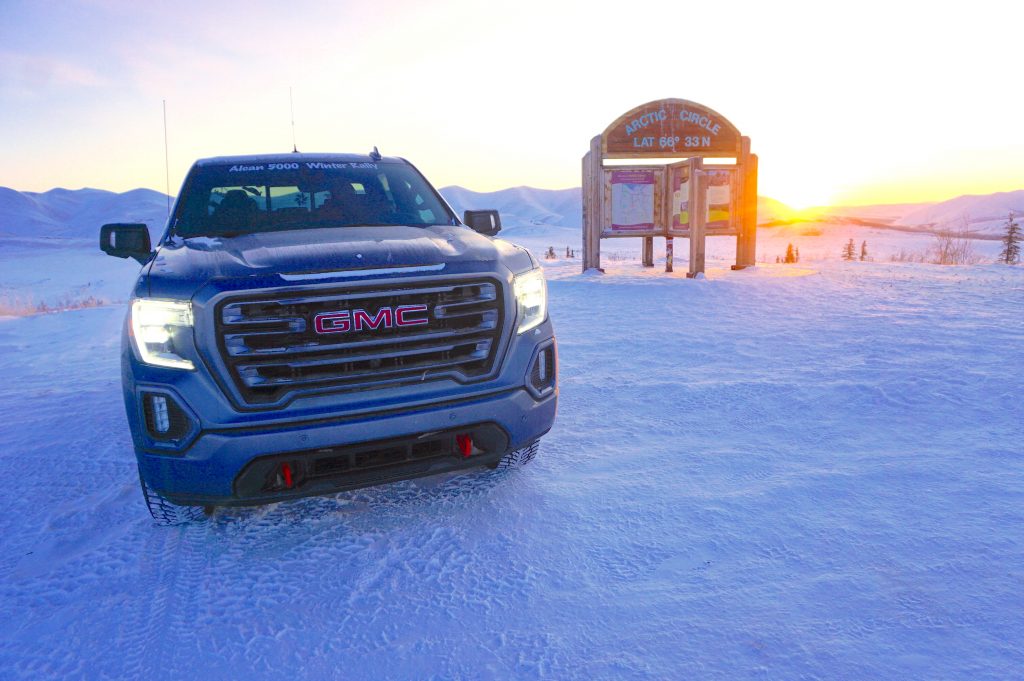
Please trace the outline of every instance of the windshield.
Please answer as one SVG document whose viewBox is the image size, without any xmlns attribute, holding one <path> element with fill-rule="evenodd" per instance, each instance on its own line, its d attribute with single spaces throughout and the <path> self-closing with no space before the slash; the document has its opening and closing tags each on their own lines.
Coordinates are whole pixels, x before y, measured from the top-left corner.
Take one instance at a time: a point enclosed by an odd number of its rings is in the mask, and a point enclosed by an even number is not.
<svg viewBox="0 0 1024 681">
<path fill-rule="evenodd" d="M 203 166 L 193 167 L 176 211 L 173 233 L 185 237 L 208 235 L 231 235 L 280 230 L 375 225 L 423 225 L 454 224 L 454 218 L 429 185 L 411 166 L 402 163 L 338 162 L 303 161 Z"/>
</svg>

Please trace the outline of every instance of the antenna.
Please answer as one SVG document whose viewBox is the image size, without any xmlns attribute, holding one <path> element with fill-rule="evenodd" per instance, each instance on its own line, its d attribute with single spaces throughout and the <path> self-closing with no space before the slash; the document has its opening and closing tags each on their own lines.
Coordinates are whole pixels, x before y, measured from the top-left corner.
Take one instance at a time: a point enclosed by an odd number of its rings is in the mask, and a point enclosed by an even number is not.
<svg viewBox="0 0 1024 681">
<path fill-rule="evenodd" d="M 293 153 L 298 153 L 296 142 L 295 133 L 294 107 L 292 91 L 292 86 L 289 86 L 289 95 L 291 111 L 291 124 L 293 139 Z"/>
<path fill-rule="evenodd" d="M 163 118 L 164 130 L 165 152 L 165 173 L 167 205 L 167 213 L 170 217 L 171 209 L 171 203 L 169 191 L 169 158 L 168 147 L 167 124 L 166 103 L 166 99 L 163 100 Z"/>
</svg>

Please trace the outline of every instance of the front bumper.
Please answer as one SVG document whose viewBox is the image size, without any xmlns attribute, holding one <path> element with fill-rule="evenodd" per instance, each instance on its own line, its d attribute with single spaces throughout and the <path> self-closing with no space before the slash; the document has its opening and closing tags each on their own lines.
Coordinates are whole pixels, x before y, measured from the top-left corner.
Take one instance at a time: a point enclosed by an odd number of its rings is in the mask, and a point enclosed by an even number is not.
<svg viewBox="0 0 1024 681">
<path fill-rule="evenodd" d="M 141 472 L 149 485 L 174 503 L 196 505 L 244 505 L 265 503 L 304 496 L 328 493 L 495 463 L 507 452 L 528 445 L 550 429 L 554 420 L 557 403 L 557 390 L 539 401 L 524 388 L 480 398 L 433 405 L 428 408 L 355 419 L 341 417 L 286 425 L 202 431 L 183 454 L 177 455 L 137 451 Z M 471 431 L 485 425 L 503 434 L 487 450 L 465 458 L 438 457 L 417 465 L 395 465 L 357 474 L 328 477 L 286 489 L 260 491 L 240 490 L 239 480 L 247 466 L 257 460 L 298 459 L 316 456 L 316 452 L 341 445 L 371 449 L 376 445 L 417 439 L 427 433 Z"/>
</svg>

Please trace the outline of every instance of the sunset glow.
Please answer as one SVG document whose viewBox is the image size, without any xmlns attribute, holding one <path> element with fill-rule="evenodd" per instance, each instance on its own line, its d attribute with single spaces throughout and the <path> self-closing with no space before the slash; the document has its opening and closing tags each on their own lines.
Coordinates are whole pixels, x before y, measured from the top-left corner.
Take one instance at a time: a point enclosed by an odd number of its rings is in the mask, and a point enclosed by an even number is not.
<svg viewBox="0 0 1024 681">
<path fill-rule="evenodd" d="M 167 99 L 172 194 L 197 156 L 291 150 L 289 87 L 294 91 L 296 145 L 303 151 L 370 151 L 408 157 L 439 185 L 458 184 L 481 192 L 520 185 L 548 188 L 580 186 L 580 161 L 592 137 L 625 111 L 653 99 L 676 97 L 700 102 L 722 113 L 748 137 L 760 159 L 760 193 L 799 208 L 817 205 L 927 201 L 1024 187 L 1024 138 L 1019 123 L 1024 91 L 1012 83 L 1019 47 L 991 31 L 1020 23 L 1024 12 L 1019 4 L 979 2 L 966 6 L 860 2 L 841 9 L 812 2 L 715 4 L 644 3 L 643 10 L 609 11 L 592 3 L 527 1 L 508 6 L 469 2 L 372 4 L 293 2 L 285 11 L 277 4 L 185 2 L 172 7 L 103 0 L 82 0 L 53 7 L 23 0 L 0 5 L 0 185 L 27 191 L 87 186 L 122 191 L 141 186 L 165 190 L 162 100 Z"/>
</svg>

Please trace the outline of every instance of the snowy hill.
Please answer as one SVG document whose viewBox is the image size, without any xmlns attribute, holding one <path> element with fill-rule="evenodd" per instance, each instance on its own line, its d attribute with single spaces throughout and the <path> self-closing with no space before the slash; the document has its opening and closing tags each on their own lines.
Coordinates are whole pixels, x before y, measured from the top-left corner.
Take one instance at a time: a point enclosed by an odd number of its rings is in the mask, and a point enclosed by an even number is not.
<svg viewBox="0 0 1024 681">
<path fill-rule="evenodd" d="M 166 225 L 167 195 L 148 189 L 136 189 L 122 194 L 96 189 L 54 189 L 42 193 L 26 192 L 0 187 L 0 237 L 95 240 L 101 225 L 110 222 L 140 222 L 148 224 L 155 241 Z M 980 235 L 999 235 L 1009 210 L 1024 214 L 1024 190 L 981 196 L 964 196 L 937 204 L 902 204 L 822 208 L 823 215 L 839 222 L 846 218 L 910 229 L 958 229 L 968 215 L 971 230 Z M 567 230 L 578 231 L 582 223 L 581 188 L 551 190 L 522 186 L 491 192 L 477 192 L 458 186 L 448 186 L 439 191 L 461 217 L 465 209 L 499 209 L 507 235 L 558 235 Z M 758 224 L 790 219 L 794 211 L 784 203 L 762 196 L 758 198 Z"/>
<path fill-rule="evenodd" d="M 965 195 L 940 203 L 924 206 L 904 216 L 896 222 L 904 226 L 959 230 L 966 224 L 970 231 L 984 234 L 995 235 L 1003 233 L 1006 220 L 1011 210 L 1017 215 L 1024 215 L 1024 190 L 984 195 Z"/>
<path fill-rule="evenodd" d="M 491 192 L 476 192 L 457 186 L 449 186 L 439 190 L 459 216 L 467 209 L 495 209 L 500 212 L 503 225 L 512 227 L 534 225 L 544 225 L 578 227 L 582 224 L 581 189 L 577 187 L 559 190 L 540 189 L 522 186 Z"/>
<path fill-rule="evenodd" d="M 96 241 L 101 224 L 112 222 L 139 222 L 147 224 L 155 239 L 163 230 L 167 215 L 167 197 L 162 193 L 147 189 L 137 189 L 122 193 L 87 188 L 76 190 L 57 188 L 42 193 L 26 192 L 0 187 L 0 237 L 82 239 Z"/>
<path fill-rule="evenodd" d="M 918 211 L 934 206 L 934 202 L 925 202 L 921 203 L 885 204 L 872 205 L 821 207 L 821 211 L 829 215 L 843 217 L 850 217 L 862 220 L 873 220 L 882 223 L 896 223 L 906 216 Z"/>
<path fill-rule="evenodd" d="M 793 209 L 788 205 L 782 202 L 763 196 L 758 196 L 758 224 L 787 217 L 793 213 Z"/>
</svg>

